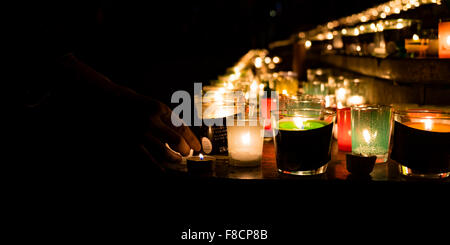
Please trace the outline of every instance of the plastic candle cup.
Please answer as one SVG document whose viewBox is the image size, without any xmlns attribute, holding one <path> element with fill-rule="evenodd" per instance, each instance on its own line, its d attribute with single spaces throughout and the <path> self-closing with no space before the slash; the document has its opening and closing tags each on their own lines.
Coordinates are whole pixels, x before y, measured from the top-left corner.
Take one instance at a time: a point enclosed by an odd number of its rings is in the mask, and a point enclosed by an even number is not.
<svg viewBox="0 0 450 245">
<path fill-rule="evenodd" d="M 256 119 L 237 119 L 233 125 L 228 125 L 227 128 L 228 145 L 228 149 L 230 160 L 230 165 L 234 166 L 245 167 L 253 167 L 261 165 L 264 136 L 264 120 L 260 121 Z"/>
<path fill-rule="evenodd" d="M 352 154 L 363 156 L 377 156 L 376 162 L 386 162 L 388 156 L 390 136 L 392 121 L 392 112 L 393 110 L 391 106 L 375 105 L 360 105 L 360 106 L 351 106 L 351 122 Z"/>
<path fill-rule="evenodd" d="M 391 159 L 399 163 L 399 170 L 402 175 L 417 177 L 432 178 L 444 178 L 450 176 L 450 113 L 423 109 L 425 110 L 410 110 L 396 111 L 394 115 L 394 133 Z"/>
<path fill-rule="evenodd" d="M 279 114 L 278 118 L 274 118 L 274 132 L 277 167 L 279 172 L 284 174 L 299 175 L 313 175 L 325 173 L 328 163 L 331 159 L 330 151 L 331 147 L 332 132 L 336 113 L 332 111 L 321 108 L 300 108 L 290 108 L 286 111 Z"/>
<path fill-rule="evenodd" d="M 351 109 L 349 107 L 345 108 L 337 109 L 337 113 L 338 135 L 338 139 L 337 137 L 338 145 L 338 149 L 341 151 L 351 152 L 352 150 L 351 124 Z"/>
</svg>

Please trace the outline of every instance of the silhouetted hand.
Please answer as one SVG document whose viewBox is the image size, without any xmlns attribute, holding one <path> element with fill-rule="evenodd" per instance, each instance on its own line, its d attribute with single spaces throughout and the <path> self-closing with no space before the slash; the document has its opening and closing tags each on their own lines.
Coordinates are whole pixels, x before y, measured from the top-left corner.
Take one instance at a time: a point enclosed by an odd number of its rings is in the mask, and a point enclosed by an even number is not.
<svg viewBox="0 0 450 245">
<path fill-rule="evenodd" d="M 195 151 L 200 151 L 201 146 L 198 140 L 189 128 L 188 126 L 182 125 L 178 127 L 174 126 L 171 120 L 172 112 L 168 106 L 158 101 L 152 100 L 149 102 L 151 109 L 151 113 L 148 119 L 148 126 L 145 131 L 143 144 L 140 146 L 142 151 L 153 161 L 159 163 L 167 161 L 172 162 L 178 162 L 182 160 L 181 155 L 187 156 L 192 148 Z M 181 153 L 180 155 L 172 151 L 166 147 L 166 143 L 175 151 Z"/>
</svg>

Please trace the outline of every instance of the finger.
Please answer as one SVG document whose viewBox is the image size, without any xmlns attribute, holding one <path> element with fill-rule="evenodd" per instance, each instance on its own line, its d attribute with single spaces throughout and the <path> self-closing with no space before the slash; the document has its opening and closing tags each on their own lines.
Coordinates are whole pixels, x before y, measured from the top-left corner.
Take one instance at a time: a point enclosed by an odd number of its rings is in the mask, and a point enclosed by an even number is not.
<svg viewBox="0 0 450 245">
<path fill-rule="evenodd" d="M 145 148 L 148 150 L 151 155 L 155 156 L 158 160 L 163 161 L 176 162 L 180 162 L 183 158 L 178 154 L 167 149 L 167 148 L 162 141 L 161 143 L 160 139 L 159 139 L 152 135 L 146 135 L 144 143 Z"/>
<path fill-rule="evenodd" d="M 181 126 L 177 126 L 173 125 L 172 121 L 172 117 L 171 113 L 167 113 L 162 116 L 162 120 L 168 124 L 172 128 L 183 137 L 190 147 L 196 151 L 200 151 L 201 149 L 201 145 L 199 141 L 189 127 L 185 125 L 183 121 L 177 116 L 176 115 L 177 120 L 181 121 L 182 125 Z M 170 109 L 169 112 L 171 112 Z"/>
<path fill-rule="evenodd" d="M 193 151 L 199 151 L 201 150 L 201 146 L 199 141 L 192 131 L 190 129 L 188 126 L 183 125 L 179 127 L 177 127 L 173 126 L 174 130 L 180 134 L 185 140 L 190 147 L 191 148 L 195 150 Z"/>
<path fill-rule="evenodd" d="M 155 127 L 152 131 L 153 132 L 147 132 L 146 135 L 156 135 L 162 139 L 162 141 L 167 141 L 171 147 L 175 150 L 179 152 L 184 156 L 188 155 L 191 148 L 182 135 L 177 132 L 173 129 L 166 125 L 162 122 L 162 121 L 158 120 L 157 121 L 153 121 L 153 123 Z"/>
</svg>

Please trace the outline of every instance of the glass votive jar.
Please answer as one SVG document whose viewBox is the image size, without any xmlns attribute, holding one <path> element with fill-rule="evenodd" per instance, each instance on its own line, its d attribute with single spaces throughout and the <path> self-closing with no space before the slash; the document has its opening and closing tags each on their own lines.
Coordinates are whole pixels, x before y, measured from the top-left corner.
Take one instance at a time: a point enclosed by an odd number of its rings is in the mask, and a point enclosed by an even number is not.
<svg viewBox="0 0 450 245">
<path fill-rule="evenodd" d="M 291 107 L 273 118 L 274 132 L 277 168 L 280 173 L 295 175 L 313 175 L 326 173 L 327 165 L 331 158 L 330 152 L 331 148 L 332 133 L 336 112 L 323 108 L 323 103 L 316 103 L 306 100 L 304 104 L 297 101 L 295 107 Z"/>
<path fill-rule="evenodd" d="M 351 129 L 352 131 L 351 122 L 351 109 L 350 107 L 346 107 L 344 108 L 338 108 L 337 111 L 337 115 L 338 135 L 337 139 L 338 143 L 338 149 L 341 151 L 351 152 L 352 150 L 352 144 Z"/>
<path fill-rule="evenodd" d="M 228 123 L 227 127 L 228 149 L 230 160 L 230 165 L 242 167 L 253 167 L 261 165 L 264 136 L 264 120 L 252 119 L 241 119 L 237 118 L 232 124 Z"/>
<path fill-rule="evenodd" d="M 430 178 L 444 178 L 450 176 L 450 113 L 434 110 L 420 109 L 422 110 L 411 110 L 395 111 L 394 116 L 394 131 L 392 152 L 390 158 L 399 163 L 399 169 L 401 174 L 407 176 Z"/>
<path fill-rule="evenodd" d="M 391 106 L 381 105 L 360 105 L 351 107 L 351 122 L 352 154 L 364 156 L 377 156 L 376 162 L 386 162 L 388 156 L 390 136 L 392 121 L 392 115 L 393 109 Z"/>
</svg>

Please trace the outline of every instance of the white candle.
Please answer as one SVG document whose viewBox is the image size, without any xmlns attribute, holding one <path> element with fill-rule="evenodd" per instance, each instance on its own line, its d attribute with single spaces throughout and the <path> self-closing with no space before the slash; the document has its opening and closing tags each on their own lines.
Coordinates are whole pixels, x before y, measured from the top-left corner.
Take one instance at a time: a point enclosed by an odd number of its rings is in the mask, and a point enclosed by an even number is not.
<svg viewBox="0 0 450 245">
<path fill-rule="evenodd" d="M 245 126 L 241 126 L 238 124 L 244 122 L 237 122 L 235 126 L 227 126 L 228 148 L 230 159 L 230 164 L 236 166 L 250 167 L 251 166 L 257 166 L 261 163 L 262 155 L 263 142 L 264 136 L 263 124 L 256 121 L 245 121 Z"/>
</svg>

